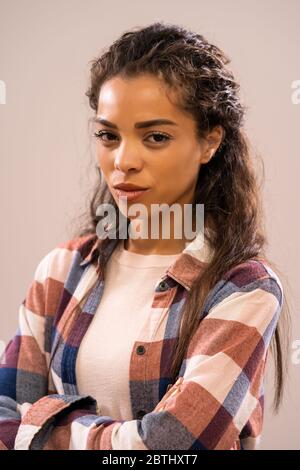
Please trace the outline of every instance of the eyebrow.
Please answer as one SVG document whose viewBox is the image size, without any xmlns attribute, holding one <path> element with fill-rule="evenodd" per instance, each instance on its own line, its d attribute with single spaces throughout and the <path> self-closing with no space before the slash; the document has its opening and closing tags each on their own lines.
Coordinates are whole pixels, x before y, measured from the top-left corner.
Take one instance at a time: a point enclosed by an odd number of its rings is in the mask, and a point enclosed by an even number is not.
<svg viewBox="0 0 300 470">
<path fill-rule="evenodd" d="M 135 123 L 134 127 L 139 129 L 153 126 L 158 125 L 175 125 L 177 126 L 178 124 L 168 119 L 164 119 L 160 118 L 161 119 L 156 119 L 140 122 Z M 107 120 L 100 117 L 94 117 L 93 122 L 99 123 L 111 128 L 115 129 L 119 128 L 113 123 Z"/>
</svg>

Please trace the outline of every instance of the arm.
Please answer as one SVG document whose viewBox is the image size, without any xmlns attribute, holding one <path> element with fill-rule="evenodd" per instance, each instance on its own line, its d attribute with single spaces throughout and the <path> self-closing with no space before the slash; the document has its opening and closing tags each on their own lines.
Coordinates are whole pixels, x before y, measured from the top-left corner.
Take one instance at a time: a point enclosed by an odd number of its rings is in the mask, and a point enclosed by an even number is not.
<svg viewBox="0 0 300 470">
<path fill-rule="evenodd" d="M 19 428 L 22 416 L 32 404 L 47 393 L 48 386 L 47 375 L 47 353 L 45 349 L 45 329 L 47 320 L 44 314 L 45 290 L 44 281 L 47 277 L 48 255 L 41 260 L 35 271 L 33 280 L 22 303 L 19 308 L 18 327 L 15 335 L 9 342 L 0 358 L 0 450 L 6 450 L 13 449 L 15 438 Z"/>
<path fill-rule="evenodd" d="M 189 345 L 183 364 L 183 374 L 164 396 L 152 412 L 147 414 L 141 419 L 126 421 L 117 421 L 110 417 L 97 415 L 95 401 L 90 397 L 85 397 L 86 402 L 80 401 L 82 397 L 68 397 L 72 403 L 62 412 L 61 407 L 67 396 L 45 397 L 35 403 L 24 417 L 21 427 L 26 435 L 26 426 L 36 431 L 34 439 L 21 442 L 20 449 L 77 449 L 90 450 L 133 449 L 154 450 L 191 449 L 195 450 L 214 449 L 229 449 L 238 448 L 239 438 L 254 438 L 261 432 L 263 413 L 260 397 L 268 348 L 281 311 L 283 294 L 280 282 L 266 272 L 257 279 L 252 273 L 256 265 L 250 262 L 240 265 L 229 272 L 225 279 L 217 284 L 208 298 L 203 316 L 196 332 Z M 49 408 L 49 420 L 47 425 L 41 428 L 38 418 L 45 406 Z"/>
</svg>

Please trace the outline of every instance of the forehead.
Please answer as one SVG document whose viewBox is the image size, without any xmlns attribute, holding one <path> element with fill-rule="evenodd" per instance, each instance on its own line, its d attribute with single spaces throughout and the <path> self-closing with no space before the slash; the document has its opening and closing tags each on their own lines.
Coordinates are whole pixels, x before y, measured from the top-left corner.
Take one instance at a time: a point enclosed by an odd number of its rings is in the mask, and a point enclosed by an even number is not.
<svg viewBox="0 0 300 470">
<path fill-rule="evenodd" d="M 123 78 L 119 76 L 111 78 L 102 85 L 99 95 L 98 108 L 98 114 L 100 113 L 109 119 L 113 115 L 134 115 L 137 120 L 140 116 L 144 118 L 146 114 L 150 117 L 158 117 L 160 116 L 180 119 L 187 118 L 184 112 L 178 106 L 178 95 L 176 90 L 168 88 L 163 80 L 149 74 L 131 78 Z"/>
</svg>

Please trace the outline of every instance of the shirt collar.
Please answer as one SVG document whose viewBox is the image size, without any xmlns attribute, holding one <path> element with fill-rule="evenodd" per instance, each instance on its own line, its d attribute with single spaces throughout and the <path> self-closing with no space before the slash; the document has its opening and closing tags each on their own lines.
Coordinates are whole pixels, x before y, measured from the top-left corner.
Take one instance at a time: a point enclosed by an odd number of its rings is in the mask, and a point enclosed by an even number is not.
<svg viewBox="0 0 300 470">
<path fill-rule="evenodd" d="M 208 241 L 204 236 L 203 230 L 200 230 L 192 242 L 187 242 L 184 249 L 172 265 L 171 264 L 165 273 L 182 285 L 188 290 L 190 290 L 194 280 L 204 269 L 211 260 L 213 255 L 213 250 Z M 99 239 L 96 233 L 88 237 L 87 241 L 84 243 L 84 247 L 87 253 L 79 265 L 83 267 L 95 260 L 99 253 Z M 107 248 L 109 254 L 111 253 L 119 240 L 113 238 Z"/>
<path fill-rule="evenodd" d="M 214 251 L 206 238 L 205 238 L 202 230 L 200 230 L 192 242 L 187 242 L 185 247 L 181 254 L 167 270 L 167 274 L 182 285 L 189 291 L 194 281 L 209 263 L 212 259 Z"/>
</svg>

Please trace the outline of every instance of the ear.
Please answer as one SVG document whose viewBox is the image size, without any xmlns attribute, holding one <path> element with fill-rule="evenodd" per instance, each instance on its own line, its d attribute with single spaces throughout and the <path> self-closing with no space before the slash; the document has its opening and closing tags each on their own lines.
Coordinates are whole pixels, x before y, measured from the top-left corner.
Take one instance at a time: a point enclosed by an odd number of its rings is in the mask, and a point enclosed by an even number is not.
<svg viewBox="0 0 300 470">
<path fill-rule="evenodd" d="M 214 127 L 211 131 L 209 131 L 205 138 L 206 143 L 205 144 L 205 150 L 203 154 L 201 159 L 201 163 L 206 163 L 211 160 L 211 159 L 214 155 L 221 144 L 225 136 L 225 132 L 222 126 L 219 125 Z"/>
</svg>

